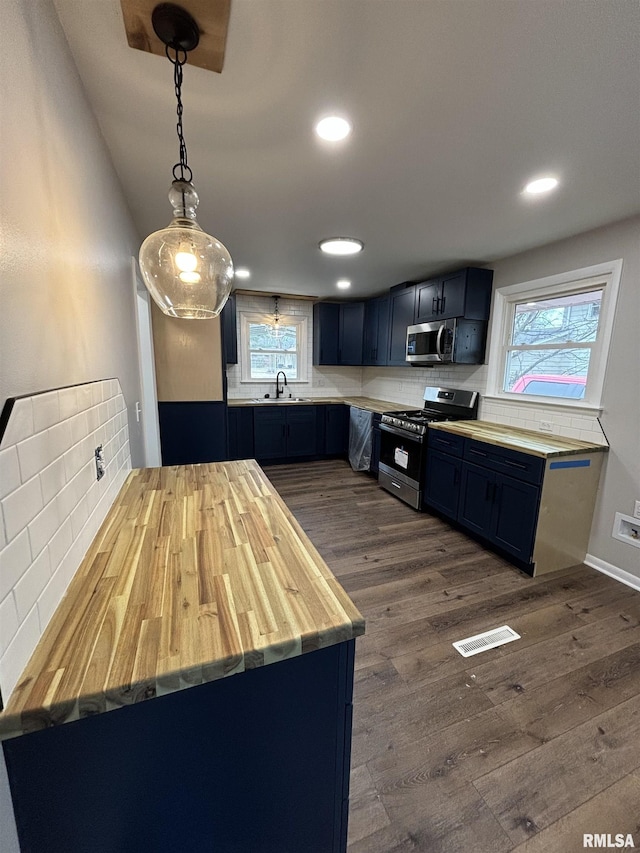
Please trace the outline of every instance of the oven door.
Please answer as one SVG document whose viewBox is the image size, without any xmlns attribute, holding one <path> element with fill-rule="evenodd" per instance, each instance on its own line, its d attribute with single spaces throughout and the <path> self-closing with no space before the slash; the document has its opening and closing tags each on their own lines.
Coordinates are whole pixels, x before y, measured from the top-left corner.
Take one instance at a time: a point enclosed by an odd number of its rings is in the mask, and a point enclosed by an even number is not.
<svg viewBox="0 0 640 853">
<path fill-rule="evenodd" d="M 419 489 L 423 465 L 425 441 L 425 436 L 411 434 L 387 424 L 381 423 L 380 428 L 380 468 L 413 488 Z"/>
</svg>

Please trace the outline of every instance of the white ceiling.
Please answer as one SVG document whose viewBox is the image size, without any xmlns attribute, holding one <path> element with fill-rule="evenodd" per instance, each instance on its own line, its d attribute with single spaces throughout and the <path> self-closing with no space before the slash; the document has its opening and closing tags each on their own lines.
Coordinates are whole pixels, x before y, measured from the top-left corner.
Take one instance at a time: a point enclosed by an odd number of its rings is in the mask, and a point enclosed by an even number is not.
<svg viewBox="0 0 640 853">
<path fill-rule="evenodd" d="M 236 266 L 249 266 L 253 277 L 238 286 L 275 293 L 345 296 L 334 288 L 337 278 L 351 278 L 353 298 L 378 293 L 396 283 L 471 264 L 481 264 L 631 215 L 640 210 L 640 3 L 631 0 L 232 0 L 225 66 L 220 75 L 187 65 L 183 88 L 185 135 L 196 188 L 201 198 L 198 219 L 202 227 L 226 243 Z M 54 0 L 88 96 L 109 149 L 141 237 L 168 224 L 172 214 L 166 198 L 178 152 L 172 70 L 166 59 L 128 48 L 118 0 Z M 313 125 L 318 116 L 336 110 L 350 117 L 354 129 L 349 141 L 331 145 L 315 139 Z M 366 250 L 357 258 L 326 258 L 316 248 L 320 238 L 345 234 L 364 240 Z M 527 179 L 550 171 L 561 179 L 560 189 L 550 196 L 527 201 L 519 194 Z"/>
</svg>

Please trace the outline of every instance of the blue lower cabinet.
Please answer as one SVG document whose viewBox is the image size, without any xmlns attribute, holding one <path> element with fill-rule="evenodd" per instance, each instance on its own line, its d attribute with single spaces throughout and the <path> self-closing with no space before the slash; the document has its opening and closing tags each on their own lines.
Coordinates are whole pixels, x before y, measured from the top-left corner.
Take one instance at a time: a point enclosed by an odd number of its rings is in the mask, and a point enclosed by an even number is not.
<svg viewBox="0 0 640 853">
<path fill-rule="evenodd" d="M 324 411 L 324 442 L 322 446 L 322 455 L 331 456 L 341 456 L 347 453 L 348 445 L 349 423 L 349 407 L 343 404 L 328 404 L 321 407 Z"/>
<path fill-rule="evenodd" d="M 286 454 L 287 458 L 296 457 L 316 456 L 317 452 L 316 415 L 314 406 L 285 406 L 286 414 Z"/>
<path fill-rule="evenodd" d="M 21 849 L 33 853 L 177 853 L 346 853 L 354 646 L 353 640 L 211 682 L 5 741 L 3 746 Z"/>
<path fill-rule="evenodd" d="M 229 445 L 228 459 L 233 460 L 254 458 L 255 454 L 254 443 L 254 407 L 229 407 L 227 413 Z"/>
<path fill-rule="evenodd" d="M 286 405 L 267 405 L 254 408 L 254 442 L 255 458 L 259 460 L 282 460 L 290 458 L 312 457 L 317 455 L 317 435 L 316 412 L 314 406 Z"/>
<path fill-rule="evenodd" d="M 286 437 L 286 411 L 284 407 L 278 406 L 266 406 L 262 408 L 258 407 L 254 408 L 254 441 L 255 459 L 275 459 L 285 457 L 287 444 Z"/>
<path fill-rule="evenodd" d="M 159 402 L 158 407 L 162 462 L 164 466 L 222 461 L 228 459 L 227 427 L 226 404 L 221 401 L 187 401 L 183 402 Z"/>
<path fill-rule="evenodd" d="M 458 508 L 462 461 L 454 456 L 429 449 L 427 455 L 425 485 L 423 492 L 423 501 L 425 505 L 436 509 L 444 515 L 452 519 L 456 520 L 458 516 Z"/>
<path fill-rule="evenodd" d="M 532 560 L 540 497 L 540 487 L 483 468 L 472 463 L 464 463 L 462 467 L 461 488 L 458 517 L 458 522 L 527 565 Z"/>
</svg>

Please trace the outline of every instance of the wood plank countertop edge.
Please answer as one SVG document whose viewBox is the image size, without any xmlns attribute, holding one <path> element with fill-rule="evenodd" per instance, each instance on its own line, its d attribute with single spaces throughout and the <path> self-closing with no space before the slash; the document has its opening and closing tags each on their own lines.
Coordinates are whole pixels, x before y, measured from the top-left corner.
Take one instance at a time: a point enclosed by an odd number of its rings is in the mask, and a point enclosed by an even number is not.
<svg viewBox="0 0 640 853">
<path fill-rule="evenodd" d="M 556 435 L 548 435 L 513 426 L 479 420 L 439 422 L 429 424 L 429 429 L 440 430 L 475 440 L 514 450 L 544 458 L 551 458 L 559 456 L 576 455 L 608 451 L 608 446 Z"/>
<path fill-rule="evenodd" d="M 410 407 L 408 404 L 381 400 L 373 398 L 353 396 L 345 397 L 318 397 L 306 399 L 302 402 L 295 402 L 286 398 L 281 398 L 277 402 L 271 398 L 260 400 L 256 398 L 243 398 L 227 399 L 228 408 L 249 407 L 269 407 L 285 405 L 322 405 L 341 404 L 362 408 L 380 414 L 393 411 L 405 410 Z"/>
<path fill-rule="evenodd" d="M 255 460 L 131 470 L 0 716 L 0 741 L 133 704 L 353 639 L 366 631 L 363 617 L 340 585 L 287 506 Z"/>
</svg>

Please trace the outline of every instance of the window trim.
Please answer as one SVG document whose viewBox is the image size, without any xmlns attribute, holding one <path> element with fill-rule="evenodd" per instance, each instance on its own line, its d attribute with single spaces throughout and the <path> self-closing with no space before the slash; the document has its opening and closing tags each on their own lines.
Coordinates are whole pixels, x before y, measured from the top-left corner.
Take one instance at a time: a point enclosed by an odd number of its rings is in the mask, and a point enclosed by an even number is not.
<svg viewBox="0 0 640 853">
<path fill-rule="evenodd" d="M 239 350 L 241 373 L 240 383 L 273 385 L 276 378 L 270 379 L 251 378 L 250 371 L 249 323 L 269 324 L 273 318 L 273 314 L 242 310 L 238 312 L 240 321 L 240 343 Z M 307 352 L 307 340 L 308 318 L 304 315 L 288 315 L 280 314 L 281 325 L 298 326 L 297 334 L 298 378 L 294 379 L 286 378 L 289 384 L 308 383 Z"/>
<path fill-rule="evenodd" d="M 551 408 L 597 412 L 601 411 L 605 376 L 613 328 L 623 260 L 618 259 L 534 280 L 506 286 L 496 289 L 493 301 L 491 335 L 488 361 L 487 398 L 498 402 L 512 402 L 521 405 L 547 406 Z M 507 349 L 510 339 L 514 310 L 517 303 L 581 292 L 602 287 L 603 293 L 597 337 L 593 347 L 584 400 L 573 400 L 569 398 L 557 398 L 508 392 L 502 389 Z"/>
</svg>

